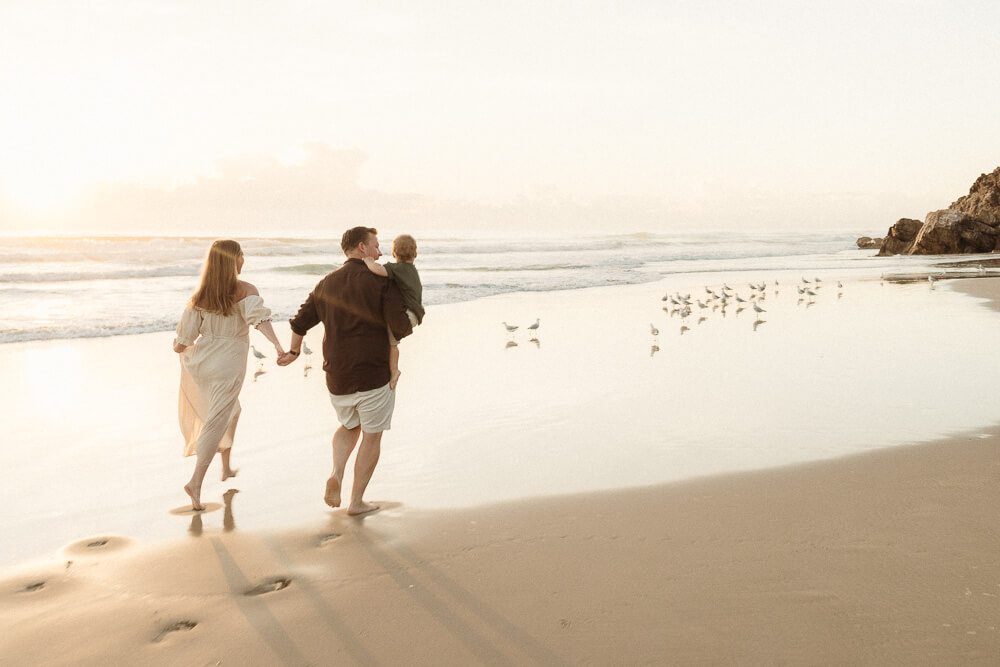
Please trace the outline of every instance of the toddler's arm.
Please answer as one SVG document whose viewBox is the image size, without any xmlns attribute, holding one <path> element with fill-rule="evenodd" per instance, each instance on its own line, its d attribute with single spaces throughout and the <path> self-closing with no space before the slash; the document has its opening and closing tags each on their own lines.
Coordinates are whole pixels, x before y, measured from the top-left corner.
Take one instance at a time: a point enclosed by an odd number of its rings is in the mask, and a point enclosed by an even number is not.
<svg viewBox="0 0 1000 667">
<path fill-rule="evenodd" d="M 373 259 L 369 257 L 365 257 L 363 260 L 369 270 L 373 273 L 384 277 L 388 277 L 388 274 L 386 270 L 383 266 L 379 264 Z"/>
</svg>

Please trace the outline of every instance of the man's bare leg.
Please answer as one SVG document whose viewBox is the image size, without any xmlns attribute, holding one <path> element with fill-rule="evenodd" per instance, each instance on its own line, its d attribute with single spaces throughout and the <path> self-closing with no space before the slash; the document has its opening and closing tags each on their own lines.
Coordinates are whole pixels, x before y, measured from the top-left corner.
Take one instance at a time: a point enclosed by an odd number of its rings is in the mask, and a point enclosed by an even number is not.
<svg viewBox="0 0 1000 667">
<path fill-rule="evenodd" d="M 360 425 L 352 429 L 348 429 L 343 426 L 339 426 L 333 437 L 332 443 L 333 455 L 333 472 L 327 481 L 324 499 L 327 505 L 335 508 L 341 506 L 341 488 L 347 462 L 357 443 L 361 430 Z"/>
<path fill-rule="evenodd" d="M 389 357 L 390 377 L 389 386 L 391 390 L 395 389 L 399 379 L 401 372 L 398 367 L 399 357 L 399 352 L 398 345 L 390 345 Z"/>
<path fill-rule="evenodd" d="M 222 477 L 222 481 L 226 481 L 228 479 L 237 475 L 239 469 L 232 469 L 230 463 L 231 447 L 224 450 L 220 450 L 220 456 L 223 466 Z"/>
<path fill-rule="evenodd" d="M 366 513 L 379 509 L 378 505 L 365 502 L 363 496 L 380 457 L 380 445 L 382 433 L 363 433 L 355 464 L 354 479 L 350 504 L 347 513 L 352 516 Z"/>
</svg>

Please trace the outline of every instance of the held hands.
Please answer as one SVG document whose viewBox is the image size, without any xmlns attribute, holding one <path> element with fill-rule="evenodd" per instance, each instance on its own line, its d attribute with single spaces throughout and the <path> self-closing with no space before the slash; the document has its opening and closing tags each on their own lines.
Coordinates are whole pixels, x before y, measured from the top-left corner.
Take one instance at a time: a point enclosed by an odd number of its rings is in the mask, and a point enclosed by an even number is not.
<svg viewBox="0 0 1000 667">
<path fill-rule="evenodd" d="M 288 366 L 298 358 L 299 354 L 298 352 L 288 351 L 280 354 L 276 362 L 278 366 Z"/>
</svg>

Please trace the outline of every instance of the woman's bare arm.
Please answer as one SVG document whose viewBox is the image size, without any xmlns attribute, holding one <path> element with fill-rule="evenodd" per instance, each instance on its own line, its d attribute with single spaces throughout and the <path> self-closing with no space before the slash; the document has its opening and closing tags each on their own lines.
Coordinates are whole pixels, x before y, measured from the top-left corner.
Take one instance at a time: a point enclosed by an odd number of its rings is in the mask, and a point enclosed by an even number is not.
<svg viewBox="0 0 1000 667">
<path fill-rule="evenodd" d="M 272 322 L 268 320 L 260 323 L 255 328 L 262 333 L 275 347 L 276 353 L 280 358 L 284 353 L 283 347 L 273 329 Z"/>
</svg>

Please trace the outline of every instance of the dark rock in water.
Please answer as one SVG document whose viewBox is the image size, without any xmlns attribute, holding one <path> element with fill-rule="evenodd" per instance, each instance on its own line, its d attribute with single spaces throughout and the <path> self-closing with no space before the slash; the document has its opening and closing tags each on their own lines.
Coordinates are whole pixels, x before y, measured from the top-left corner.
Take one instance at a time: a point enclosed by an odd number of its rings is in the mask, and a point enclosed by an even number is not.
<svg viewBox="0 0 1000 667">
<path fill-rule="evenodd" d="M 983 174 L 975 181 L 968 194 L 955 201 L 947 209 L 930 212 L 922 224 L 915 220 L 901 219 L 890 228 L 878 256 L 897 254 L 955 254 L 980 253 L 1000 251 L 1000 166 L 989 174 Z"/>
<path fill-rule="evenodd" d="M 957 254 L 990 252 L 997 246 L 998 230 L 986 224 L 977 218 L 964 212 L 951 209 L 946 209 L 929 213 L 908 254 Z"/>
<path fill-rule="evenodd" d="M 859 249 L 880 249 L 882 245 L 883 239 L 879 238 L 873 238 L 865 236 L 860 238 L 856 242 Z"/>
<path fill-rule="evenodd" d="M 920 220 L 901 218 L 893 225 L 889 229 L 882 243 L 878 256 L 883 256 L 907 253 L 911 247 L 923 224 Z"/>
</svg>

